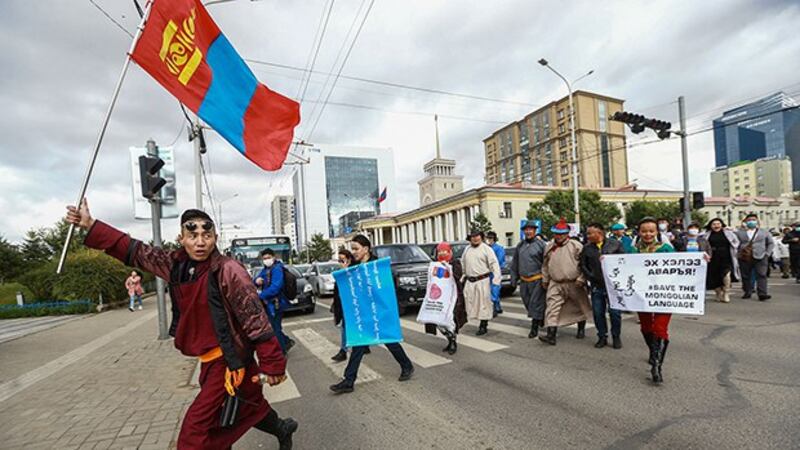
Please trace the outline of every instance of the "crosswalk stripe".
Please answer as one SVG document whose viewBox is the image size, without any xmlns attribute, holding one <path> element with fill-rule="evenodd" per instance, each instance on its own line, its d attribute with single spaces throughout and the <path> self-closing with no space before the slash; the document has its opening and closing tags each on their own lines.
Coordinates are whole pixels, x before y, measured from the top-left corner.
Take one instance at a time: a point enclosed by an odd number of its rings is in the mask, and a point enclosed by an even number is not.
<svg viewBox="0 0 800 450">
<path fill-rule="evenodd" d="M 487 340 L 459 334 L 457 340 L 458 344 L 463 346 L 468 347 L 487 353 L 489 353 L 508 348 L 508 346 Z M 425 333 L 424 325 L 412 320 L 401 318 L 401 327 L 405 329 L 422 333 Z M 441 339 L 446 340 L 446 337 L 439 333 L 436 335 Z M 331 307 L 318 301 L 317 304 L 328 308 Z"/>
<path fill-rule="evenodd" d="M 305 325 L 313 323 L 316 323 L 328 321 L 332 323 L 332 318 L 318 318 L 314 319 L 302 319 L 293 321 L 291 320 L 286 320 L 282 323 L 282 327 L 292 326 Z"/>
<path fill-rule="evenodd" d="M 333 343 L 315 331 L 309 328 L 300 328 L 289 332 L 306 348 L 338 377 L 342 376 L 344 366 L 336 363 L 330 359 L 332 355 L 339 351 L 339 346 Z M 380 379 L 380 375 L 362 362 L 359 368 L 357 383 L 364 383 Z"/>
<path fill-rule="evenodd" d="M 488 330 L 494 330 L 513 335 L 523 337 L 528 337 L 529 330 L 525 328 L 521 327 L 508 325 L 496 322 L 497 321 L 491 321 L 488 326 Z M 479 324 L 470 322 L 466 325 L 477 328 Z"/>
<path fill-rule="evenodd" d="M 274 404 L 290 400 L 301 397 L 301 395 L 289 371 L 286 371 L 287 379 L 279 385 L 274 386 L 264 385 L 263 394 L 270 404 Z"/>
<path fill-rule="evenodd" d="M 500 318 L 500 317 L 514 319 L 523 320 L 529 323 L 531 319 L 527 317 L 527 314 L 522 314 L 504 311 L 505 312 L 497 317 Z M 595 328 L 593 324 L 587 321 L 586 329 Z M 572 324 L 564 328 L 577 328 L 577 324 Z M 527 337 L 527 332 L 525 334 Z M 491 322 L 490 325 L 491 328 Z"/>
<path fill-rule="evenodd" d="M 490 341 L 485 339 L 481 339 L 462 334 L 459 334 L 457 338 L 457 342 L 460 346 L 464 346 L 488 353 L 508 348 L 508 346 Z M 401 319 L 401 327 L 413 331 L 425 334 L 424 325 L 414 321 L 406 319 Z M 440 333 L 437 333 L 437 337 L 446 341 L 446 337 Z"/>
<path fill-rule="evenodd" d="M 407 342 L 403 342 L 402 346 L 406 353 L 413 363 L 423 368 L 429 368 L 449 363 L 453 361 L 412 345 Z M 379 347 L 386 349 L 385 345 Z"/>
</svg>

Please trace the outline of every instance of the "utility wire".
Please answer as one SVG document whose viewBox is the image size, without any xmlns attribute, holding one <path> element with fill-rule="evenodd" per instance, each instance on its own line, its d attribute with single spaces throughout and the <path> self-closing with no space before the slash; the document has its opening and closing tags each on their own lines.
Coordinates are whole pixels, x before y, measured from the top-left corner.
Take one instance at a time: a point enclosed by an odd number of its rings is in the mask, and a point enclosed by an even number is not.
<svg viewBox="0 0 800 450">
<path fill-rule="evenodd" d="M 370 0 L 369 5 L 362 19 L 358 29 L 347 51 L 336 75 L 329 91 L 317 117 L 308 135 L 307 140 L 311 140 L 313 134 L 316 129 L 319 122 L 324 113 L 326 106 L 332 94 L 344 68 L 348 60 L 363 29 L 365 23 L 374 5 L 375 0 Z"/>
<path fill-rule="evenodd" d="M 107 12 L 99 5 L 93 0 L 87 0 L 96 8 L 108 19 L 115 25 L 132 39 L 134 37 L 132 33 L 128 31 L 125 27 L 116 20 Z"/>
</svg>

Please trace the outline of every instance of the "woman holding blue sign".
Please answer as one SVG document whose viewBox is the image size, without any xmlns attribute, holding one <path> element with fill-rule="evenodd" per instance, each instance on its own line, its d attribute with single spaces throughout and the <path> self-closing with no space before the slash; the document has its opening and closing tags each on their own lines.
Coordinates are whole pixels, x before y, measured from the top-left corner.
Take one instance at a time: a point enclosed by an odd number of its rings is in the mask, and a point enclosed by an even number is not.
<svg viewBox="0 0 800 450">
<path fill-rule="evenodd" d="M 651 366 L 651 374 L 654 384 L 663 382 L 662 366 L 669 341 L 668 328 L 672 313 L 658 313 L 638 312 L 642 334 L 649 349 L 649 362 Z M 633 253 L 658 253 L 675 251 L 671 244 L 662 241 L 656 219 L 651 217 L 645 217 L 638 223 L 638 233 L 639 237 L 633 249 Z"/>
<path fill-rule="evenodd" d="M 362 359 L 369 346 L 357 346 L 352 348 L 351 355 L 344 373 L 344 378 L 338 383 L 330 386 L 330 389 L 336 394 L 353 392 L 358 370 Z M 401 367 L 401 374 L 398 381 L 406 381 L 410 379 L 415 371 L 412 363 L 399 343 L 398 342 L 384 344 Z M 371 253 L 371 243 L 368 238 L 362 235 L 356 235 L 351 242 L 351 247 L 352 253 L 355 258 L 354 266 L 367 263 L 376 258 Z"/>
</svg>

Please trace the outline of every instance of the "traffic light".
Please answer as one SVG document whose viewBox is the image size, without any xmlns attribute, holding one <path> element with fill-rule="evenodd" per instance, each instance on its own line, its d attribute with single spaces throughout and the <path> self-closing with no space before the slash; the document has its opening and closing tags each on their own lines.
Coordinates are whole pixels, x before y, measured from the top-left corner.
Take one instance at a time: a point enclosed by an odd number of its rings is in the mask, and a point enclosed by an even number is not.
<svg viewBox="0 0 800 450">
<path fill-rule="evenodd" d="M 703 208 L 704 206 L 704 193 L 702 192 L 693 192 L 692 195 L 692 206 L 693 210 L 697 210 Z"/>
<path fill-rule="evenodd" d="M 158 175 L 160 170 L 164 165 L 164 161 L 158 157 L 150 156 L 139 156 L 139 168 L 140 174 L 142 195 L 146 198 L 151 199 L 156 196 L 161 188 L 166 184 L 166 180 Z"/>
<path fill-rule="evenodd" d="M 628 124 L 632 132 L 636 134 L 641 133 L 645 128 L 649 128 L 655 131 L 660 139 L 667 139 L 670 135 L 671 122 L 668 122 L 651 118 L 647 118 L 640 114 L 638 114 L 622 111 L 613 114 L 610 118 L 611 120 L 618 121 Z"/>
</svg>

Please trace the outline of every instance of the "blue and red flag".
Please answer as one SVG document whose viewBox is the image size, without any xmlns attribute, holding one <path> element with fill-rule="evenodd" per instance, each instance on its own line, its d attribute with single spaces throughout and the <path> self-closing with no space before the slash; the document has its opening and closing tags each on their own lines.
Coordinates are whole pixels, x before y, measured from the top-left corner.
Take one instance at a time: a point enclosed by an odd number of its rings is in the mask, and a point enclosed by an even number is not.
<svg viewBox="0 0 800 450">
<path fill-rule="evenodd" d="M 385 187 L 381 193 L 378 199 L 378 203 L 381 203 L 386 200 L 387 196 L 387 191 L 388 187 Z"/>
<path fill-rule="evenodd" d="M 131 55 L 132 59 L 181 102 L 212 127 L 247 158 L 264 170 L 277 170 L 281 168 L 293 138 L 294 128 L 300 120 L 298 103 L 271 90 L 259 82 L 211 18 L 200 0 L 154 0 L 144 30 Z"/>
</svg>

